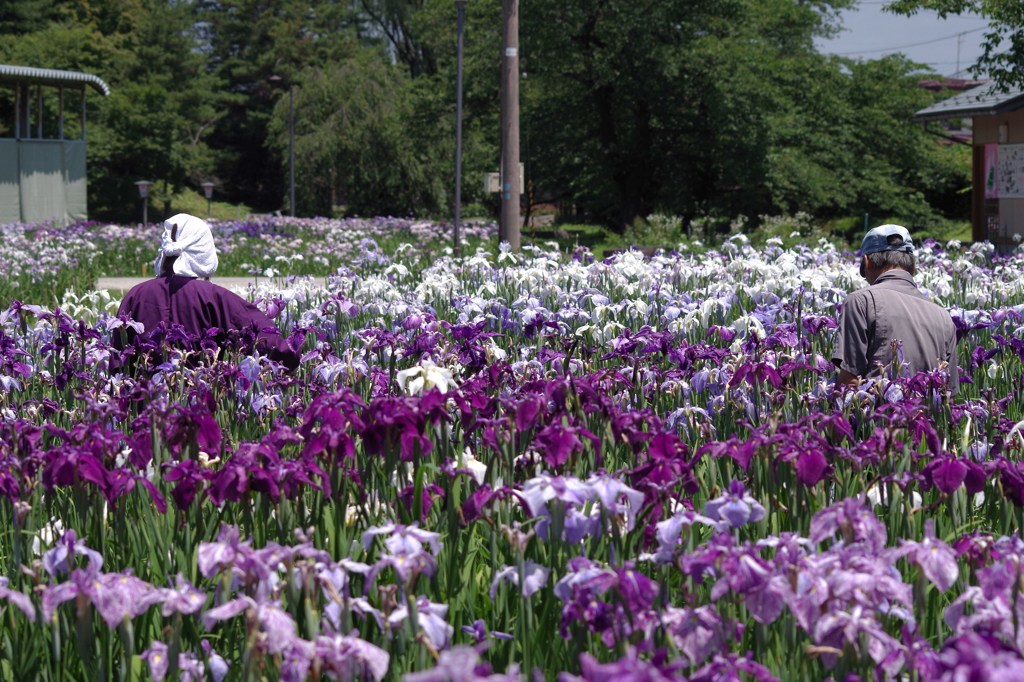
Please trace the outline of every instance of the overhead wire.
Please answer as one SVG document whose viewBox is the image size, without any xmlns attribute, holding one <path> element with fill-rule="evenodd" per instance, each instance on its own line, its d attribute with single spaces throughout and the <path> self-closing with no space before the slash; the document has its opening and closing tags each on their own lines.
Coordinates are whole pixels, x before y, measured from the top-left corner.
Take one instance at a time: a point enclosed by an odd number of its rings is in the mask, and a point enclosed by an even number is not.
<svg viewBox="0 0 1024 682">
<path fill-rule="evenodd" d="M 854 56 L 866 54 L 894 52 L 909 48 L 917 47 L 944 41 L 985 30 L 988 26 L 964 31 L 960 31 L 950 35 L 919 42 L 889 47 L 849 52 L 833 53 L 837 56 Z"/>
</svg>

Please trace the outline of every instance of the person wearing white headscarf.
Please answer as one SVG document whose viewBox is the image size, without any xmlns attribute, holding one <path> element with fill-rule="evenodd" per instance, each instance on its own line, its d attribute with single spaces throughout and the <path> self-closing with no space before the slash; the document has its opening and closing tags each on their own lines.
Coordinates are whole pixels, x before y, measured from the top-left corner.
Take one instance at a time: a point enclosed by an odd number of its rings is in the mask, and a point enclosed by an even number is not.
<svg viewBox="0 0 1024 682">
<path fill-rule="evenodd" d="M 168 257 L 175 257 L 172 264 L 173 274 L 196 278 L 208 278 L 216 272 L 218 265 L 218 258 L 211 230 L 207 222 L 192 215 L 180 213 L 165 221 L 159 252 L 154 265 L 156 274 L 162 274 L 164 265 Z"/>
<path fill-rule="evenodd" d="M 258 350 L 292 370 L 300 363 L 299 348 L 303 340 L 302 333 L 285 339 L 269 317 L 258 308 L 233 292 L 206 280 L 217 270 L 218 258 L 210 227 L 205 221 L 187 214 L 178 214 L 165 221 L 159 252 L 155 262 L 157 276 L 135 286 L 126 294 L 119 307 L 118 318 L 142 324 L 141 333 L 134 325 L 122 324 L 112 338 L 112 345 L 123 354 L 112 366 L 133 367 L 138 357 L 148 353 L 150 357 L 166 341 L 173 327 L 182 328 L 197 346 L 212 331 L 216 343 L 223 344 L 234 332 L 250 333 Z M 174 338 L 182 339 L 181 334 L 172 334 Z"/>
</svg>

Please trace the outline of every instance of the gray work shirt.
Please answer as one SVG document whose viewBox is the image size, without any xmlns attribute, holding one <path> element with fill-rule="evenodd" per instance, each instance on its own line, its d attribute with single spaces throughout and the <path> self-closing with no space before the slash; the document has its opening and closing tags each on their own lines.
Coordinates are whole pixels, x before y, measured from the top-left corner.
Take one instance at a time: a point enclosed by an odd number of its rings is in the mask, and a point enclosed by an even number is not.
<svg viewBox="0 0 1024 682">
<path fill-rule="evenodd" d="M 858 376 L 880 375 L 895 376 L 937 369 L 942 362 L 949 363 L 949 385 L 955 391 L 958 386 L 958 372 L 956 360 L 956 331 L 950 316 L 945 309 L 926 298 L 918 289 L 911 274 L 900 268 L 881 273 L 873 285 L 850 293 L 842 307 L 837 335 L 837 344 L 831 360 L 840 368 Z M 900 342 L 902 361 L 909 366 L 901 372 L 898 362 L 894 364 L 894 344 Z"/>
</svg>

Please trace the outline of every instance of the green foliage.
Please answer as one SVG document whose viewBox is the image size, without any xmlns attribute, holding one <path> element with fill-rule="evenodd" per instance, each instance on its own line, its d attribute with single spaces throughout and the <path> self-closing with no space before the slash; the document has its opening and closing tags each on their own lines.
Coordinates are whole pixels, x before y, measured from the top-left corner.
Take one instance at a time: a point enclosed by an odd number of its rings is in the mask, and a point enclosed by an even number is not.
<svg viewBox="0 0 1024 682">
<path fill-rule="evenodd" d="M 910 118 L 936 96 L 917 87 L 918 66 L 897 58 L 861 62 L 827 58 L 815 52 L 814 39 L 837 31 L 838 14 L 851 1 L 739 0 L 718 1 L 538 0 L 521 6 L 521 156 L 526 168 L 527 201 L 573 203 L 579 216 L 623 231 L 650 214 L 678 215 L 684 226 L 702 215 L 714 221 L 712 233 L 724 232 L 735 217 L 807 212 L 824 219 L 851 214 L 891 214 L 916 225 L 968 215 L 969 150 L 939 144 Z M 450 212 L 454 133 L 456 9 L 449 0 L 360 0 L 354 3 L 247 0 L 179 2 L 83 0 L 55 4 L 21 0 L 0 16 L 0 48 L 0 62 L 95 72 L 112 86 L 110 98 L 88 97 L 90 212 L 94 218 L 123 222 L 139 217 L 134 181 L 156 180 L 151 212 L 169 210 L 175 196 L 212 179 L 220 198 L 267 213 L 287 206 L 289 93 L 295 96 L 297 214 L 331 215 L 339 212 L 438 215 Z M 483 175 L 499 168 L 501 2 L 489 0 L 465 4 L 462 199 L 481 213 L 496 211 L 495 197 L 484 192 Z"/>
<path fill-rule="evenodd" d="M 885 9 L 895 13 L 910 16 L 922 10 L 934 11 L 941 19 L 951 15 L 973 14 L 989 20 L 989 27 L 982 44 L 983 52 L 972 68 L 975 75 L 987 75 L 1006 88 L 1024 86 L 1024 43 L 1021 39 L 1021 33 L 1024 28 L 1024 6 L 1017 0 L 893 0 Z"/>
<path fill-rule="evenodd" d="M 637 219 L 624 231 L 623 238 L 628 244 L 645 246 L 646 245 L 669 246 L 678 242 L 682 236 L 682 219 L 677 216 L 671 216 L 660 214 L 653 214 L 642 220 Z"/>
<path fill-rule="evenodd" d="M 444 174 L 437 166 L 439 132 L 437 123 L 419 112 L 413 90 L 418 87 L 400 69 L 383 63 L 376 50 L 362 49 L 350 60 L 329 69 L 309 69 L 301 73 L 302 87 L 296 91 L 296 118 L 302 122 L 296 131 L 296 163 L 306 180 L 301 186 L 302 204 L 316 214 L 329 215 L 338 204 L 345 204 L 348 212 L 361 215 L 408 214 L 437 211 L 444 203 Z M 282 153 L 287 153 L 288 135 L 287 125 L 288 104 L 280 101 L 269 128 L 272 146 Z M 425 148 L 408 150 L 407 130 L 419 130 Z"/>
</svg>

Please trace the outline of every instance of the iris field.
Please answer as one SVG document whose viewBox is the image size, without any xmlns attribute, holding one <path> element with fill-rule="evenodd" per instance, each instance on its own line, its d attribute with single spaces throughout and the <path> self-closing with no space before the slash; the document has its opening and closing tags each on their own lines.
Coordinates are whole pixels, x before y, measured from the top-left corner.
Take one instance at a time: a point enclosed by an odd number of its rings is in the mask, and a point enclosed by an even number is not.
<svg viewBox="0 0 1024 682">
<path fill-rule="evenodd" d="M 925 242 L 918 252 L 920 285 L 951 311 L 958 330 L 961 388 L 951 396 L 943 370 L 908 377 L 899 368 L 854 389 L 836 390 L 830 358 L 838 310 L 847 292 L 862 285 L 852 256 L 826 244 L 753 249 L 741 235 L 712 250 L 693 243 L 649 258 L 628 251 L 597 262 L 585 248 L 564 253 L 554 244 L 527 247 L 519 254 L 488 248 L 494 230 L 479 226 L 461 258 L 445 251 L 443 226 L 388 220 L 214 224 L 225 274 L 274 271 L 243 293 L 265 310 L 305 355 L 291 375 L 254 351 L 251 334 L 236 334 L 226 347 L 173 330 L 134 350 L 138 372 L 122 374 L 110 342 L 130 321 L 116 319 L 117 298 L 85 281 L 121 262 L 151 262 L 156 237 L 138 228 L 79 225 L 64 237 L 37 226 L 4 226 L 5 307 L 0 320 L 0 678 L 49 680 L 529 680 L 809 680 L 901 680 L 1024 679 L 1024 490 L 1022 382 L 1024 350 L 1024 255 L 997 256 L 990 245 Z M 315 284 L 316 267 L 330 273 L 325 286 Z"/>
</svg>

